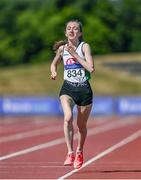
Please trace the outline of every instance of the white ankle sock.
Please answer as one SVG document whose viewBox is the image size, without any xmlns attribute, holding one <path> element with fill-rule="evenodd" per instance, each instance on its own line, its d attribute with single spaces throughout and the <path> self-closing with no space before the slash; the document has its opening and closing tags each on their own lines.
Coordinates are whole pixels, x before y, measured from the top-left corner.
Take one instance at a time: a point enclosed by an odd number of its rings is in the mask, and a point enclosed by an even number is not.
<svg viewBox="0 0 141 180">
<path fill-rule="evenodd" d="M 74 153 L 74 151 L 70 151 L 70 152 L 67 153 L 70 154 Z"/>
</svg>

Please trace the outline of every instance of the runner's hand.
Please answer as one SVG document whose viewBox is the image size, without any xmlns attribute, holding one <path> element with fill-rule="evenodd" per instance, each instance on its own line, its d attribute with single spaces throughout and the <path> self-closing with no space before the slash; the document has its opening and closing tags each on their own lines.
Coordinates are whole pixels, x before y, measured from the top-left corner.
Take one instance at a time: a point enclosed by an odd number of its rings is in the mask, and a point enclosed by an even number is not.
<svg viewBox="0 0 141 180">
<path fill-rule="evenodd" d="M 51 79 L 54 80 L 56 79 L 57 73 L 58 72 L 51 72 Z"/>
</svg>

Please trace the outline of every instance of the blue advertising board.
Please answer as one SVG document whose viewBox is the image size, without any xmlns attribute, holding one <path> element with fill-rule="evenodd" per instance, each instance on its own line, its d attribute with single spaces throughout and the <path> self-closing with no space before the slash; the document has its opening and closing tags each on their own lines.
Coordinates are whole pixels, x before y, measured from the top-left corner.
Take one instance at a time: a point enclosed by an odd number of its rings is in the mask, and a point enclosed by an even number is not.
<svg viewBox="0 0 141 180">
<path fill-rule="evenodd" d="M 63 113 L 60 101 L 58 97 L 1 97 L 0 100 L 0 115 L 58 115 L 63 115 Z M 99 115 L 113 115 L 111 114 L 120 115 L 141 115 L 141 96 L 137 97 L 138 96 L 132 97 L 119 97 L 115 98 L 108 96 L 95 96 L 93 100 L 93 104 L 91 114 L 92 116 Z M 77 110 L 76 105 L 74 109 L 74 114 L 77 114 Z"/>
<path fill-rule="evenodd" d="M 4 114 L 3 113 L 3 98 L 0 98 L 0 115 Z"/>
<path fill-rule="evenodd" d="M 114 109 L 112 108 L 114 107 L 113 98 L 108 96 L 97 96 L 95 97 L 94 97 L 93 101 L 93 105 L 91 114 L 94 115 L 109 115 L 113 114 Z"/>
<path fill-rule="evenodd" d="M 125 115 L 141 115 L 141 97 L 139 96 L 140 97 L 134 96 L 136 97 L 119 97 L 115 99 L 115 108 L 116 114 Z"/>
<path fill-rule="evenodd" d="M 2 104 L 3 113 L 7 115 L 60 115 L 61 110 L 59 99 L 58 99 L 54 97 L 8 97 L 3 99 L 3 106 Z"/>
</svg>

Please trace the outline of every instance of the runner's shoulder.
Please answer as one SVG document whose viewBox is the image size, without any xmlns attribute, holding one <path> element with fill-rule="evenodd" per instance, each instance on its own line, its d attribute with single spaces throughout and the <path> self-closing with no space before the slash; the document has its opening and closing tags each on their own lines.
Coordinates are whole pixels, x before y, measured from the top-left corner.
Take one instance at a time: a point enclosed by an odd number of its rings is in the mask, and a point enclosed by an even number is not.
<svg viewBox="0 0 141 180">
<path fill-rule="evenodd" d="M 58 49 L 58 52 L 61 56 L 63 54 L 64 48 L 65 45 L 61 45 Z"/>
</svg>

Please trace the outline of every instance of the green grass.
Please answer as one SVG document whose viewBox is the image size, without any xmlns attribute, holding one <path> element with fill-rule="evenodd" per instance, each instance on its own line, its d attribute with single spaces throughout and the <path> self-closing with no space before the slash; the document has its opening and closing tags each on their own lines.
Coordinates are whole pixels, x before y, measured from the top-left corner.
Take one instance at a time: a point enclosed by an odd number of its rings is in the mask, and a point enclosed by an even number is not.
<svg viewBox="0 0 141 180">
<path fill-rule="evenodd" d="M 61 86 L 63 81 L 63 68 L 62 64 L 59 65 L 57 78 L 54 82 L 50 78 L 50 63 L 44 63 L 46 64 L 23 65 L 7 68 L 1 68 L 0 71 L 1 72 L 0 77 L 0 96 L 5 96 L 12 95 L 16 96 L 20 95 L 24 96 L 33 95 L 38 95 L 54 96 L 58 95 Z M 111 62 L 122 61 L 131 61 L 135 60 L 137 61 L 141 61 L 141 54 L 116 54 L 118 55 L 94 56 L 95 66 L 95 72 L 92 76 L 92 79 L 90 81 L 92 88 L 94 91 L 95 95 L 110 95 L 114 96 L 123 95 L 141 95 L 141 77 L 119 70 L 114 70 L 110 68 L 102 66 L 104 61 Z"/>
</svg>

